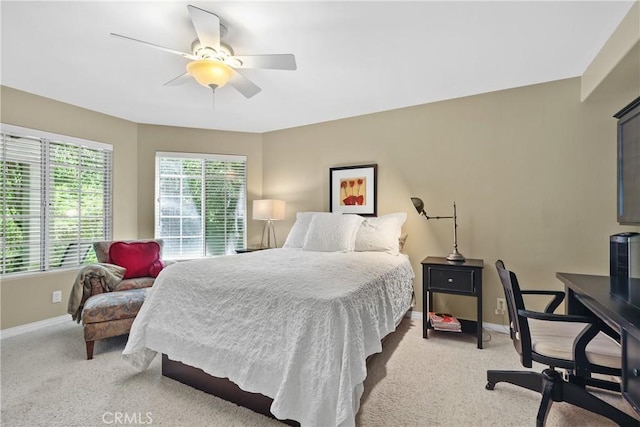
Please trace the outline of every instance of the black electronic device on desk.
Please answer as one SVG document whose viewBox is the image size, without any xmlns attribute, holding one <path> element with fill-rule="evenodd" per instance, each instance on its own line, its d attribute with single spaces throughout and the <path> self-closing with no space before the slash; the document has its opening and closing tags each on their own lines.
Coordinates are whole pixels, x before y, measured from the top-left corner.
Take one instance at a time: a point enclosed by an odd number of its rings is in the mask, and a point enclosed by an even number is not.
<svg viewBox="0 0 640 427">
<path fill-rule="evenodd" d="M 610 292 L 614 295 L 637 307 L 640 307 L 640 233 L 630 232 L 613 235 L 610 238 Z"/>
<path fill-rule="evenodd" d="M 634 278 L 640 279 L 640 233 L 631 232 L 617 234 L 610 236 L 610 277 L 617 277 L 621 279 Z"/>
</svg>

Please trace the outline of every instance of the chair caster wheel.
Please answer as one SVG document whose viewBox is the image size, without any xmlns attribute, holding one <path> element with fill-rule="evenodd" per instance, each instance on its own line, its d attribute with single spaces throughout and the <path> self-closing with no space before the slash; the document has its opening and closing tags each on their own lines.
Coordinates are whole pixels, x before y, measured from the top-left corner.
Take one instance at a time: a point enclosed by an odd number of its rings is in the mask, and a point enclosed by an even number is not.
<svg viewBox="0 0 640 427">
<path fill-rule="evenodd" d="M 494 390 L 495 387 L 495 383 L 489 382 L 488 382 L 485 387 L 488 390 Z"/>
</svg>

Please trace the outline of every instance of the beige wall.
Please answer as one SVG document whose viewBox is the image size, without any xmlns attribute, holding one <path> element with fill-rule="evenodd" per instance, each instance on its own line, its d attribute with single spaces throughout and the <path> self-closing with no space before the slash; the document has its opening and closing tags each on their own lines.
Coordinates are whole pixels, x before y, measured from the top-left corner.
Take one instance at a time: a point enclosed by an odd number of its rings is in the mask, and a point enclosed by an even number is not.
<svg viewBox="0 0 640 427">
<path fill-rule="evenodd" d="M 417 275 L 415 285 L 418 307 L 422 308 L 422 278 L 420 260 L 429 255 L 444 256 L 452 250 L 452 224 L 450 220 L 424 221 L 414 210 L 409 197 L 417 196 L 423 199 L 430 215 L 451 215 L 453 201 L 457 201 L 459 218 L 459 249 L 466 257 L 485 259 L 483 312 L 486 322 L 501 323 L 502 319 L 494 314 L 496 298 L 503 295 L 493 264 L 498 257 L 520 274 L 524 286 L 558 289 L 562 284 L 554 277 L 557 271 L 608 274 L 608 235 L 639 228 L 619 226 L 616 221 L 616 122 L 611 116 L 629 100 L 618 99 L 607 104 L 594 102 L 588 105 L 580 103 L 580 80 L 576 78 L 297 128 L 268 133 L 264 137 L 264 197 L 282 198 L 289 203 L 288 219 L 279 228 L 286 229 L 292 225 L 297 210 L 328 210 L 329 167 L 373 163 L 378 163 L 378 215 L 405 210 L 409 215 L 404 229 L 409 235 L 406 248 Z M 475 316 L 474 301 L 468 298 L 440 295 L 438 310 L 452 311 L 462 317 Z"/>
<path fill-rule="evenodd" d="M 113 232 L 114 238 L 122 239 L 137 238 L 137 204 L 138 192 L 136 171 L 137 167 L 137 124 L 6 87 L 0 87 L 1 106 L 0 115 L 0 122 L 7 124 L 80 138 L 113 145 L 114 188 L 113 197 Z M 62 315 L 66 313 L 66 303 L 72 283 L 77 273 L 76 269 L 53 273 L 40 273 L 17 276 L 1 279 L 0 287 L 1 311 L 0 324 L 3 329 Z M 51 304 L 52 291 L 62 290 L 62 303 Z"/>
<path fill-rule="evenodd" d="M 247 155 L 247 242 L 249 246 L 260 242 L 261 225 L 251 219 L 252 200 L 261 198 L 262 192 L 262 134 L 182 128 L 163 126 L 139 125 L 138 132 L 138 181 L 140 190 L 138 204 L 138 229 L 140 238 L 154 237 L 154 199 L 155 177 L 155 159 L 156 151 L 203 153 Z"/>
<path fill-rule="evenodd" d="M 619 65 L 623 61 L 632 59 L 635 64 L 631 64 L 635 69 L 635 74 L 628 74 L 624 80 L 616 79 L 616 81 L 629 81 L 628 79 L 640 80 L 640 57 L 637 52 L 640 44 L 640 1 L 636 1 L 622 21 L 591 63 L 582 75 L 581 88 L 581 99 L 584 100 L 591 96 L 596 89 L 607 79 L 611 80 L 611 74 L 615 68 L 623 69 Z M 637 53 L 631 53 L 635 48 Z"/>
</svg>

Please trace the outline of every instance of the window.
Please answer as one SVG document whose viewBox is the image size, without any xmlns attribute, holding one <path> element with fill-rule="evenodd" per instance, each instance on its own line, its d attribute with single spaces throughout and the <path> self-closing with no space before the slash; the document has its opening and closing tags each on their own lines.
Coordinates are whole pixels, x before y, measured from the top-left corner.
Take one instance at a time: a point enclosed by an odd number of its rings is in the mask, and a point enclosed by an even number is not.
<svg viewBox="0 0 640 427">
<path fill-rule="evenodd" d="M 52 270 L 58 268 L 75 266 L 95 260 L 95 255 L 91 249 L 92 242 L 111 239 L 111 195 L 112 147 L 108 145 L 6 125 L 2 125 L 0 136 L 0 242 L 1 274 Z"/>
<path fill-rule="evenodd" d="M 155 237 L 164 240 L 163 257 L 170 259 L 181 259 L 234 253 L 235 249 L 245 248 L 246 238 L 246 156 L 240 156 L 157 152 L 156 157 L 156 198 Z"/>
</svg>

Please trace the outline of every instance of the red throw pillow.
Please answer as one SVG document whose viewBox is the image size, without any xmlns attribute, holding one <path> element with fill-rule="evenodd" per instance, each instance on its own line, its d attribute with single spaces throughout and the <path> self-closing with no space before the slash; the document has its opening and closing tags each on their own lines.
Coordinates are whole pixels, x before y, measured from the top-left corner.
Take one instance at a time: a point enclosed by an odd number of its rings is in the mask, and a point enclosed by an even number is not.
<svg viewBox="0 0 640 427">
<path fill-rule="evenodd" d="M 118 265 L 126 269 L 124 279 L 142 277 L 156 277 L 159 272 L 157 266 L 151 271 L 153 265 L 158 262 L 162 264 L 160 260 L 160 246 L 158 242 L 151 241 L 149 242 L 115 242 L 110 245 L 109 252 L 111 263 Z M 150 273 L 155 273 L 155 276 Z"/>
<path fill-rule="evenodd" d="M 163 262 L 159 259 L 152 263 L 152 264 L 149 269 L 149 276 L 156 278 L 164 267 L 165 266 Z"/>
</svg>

